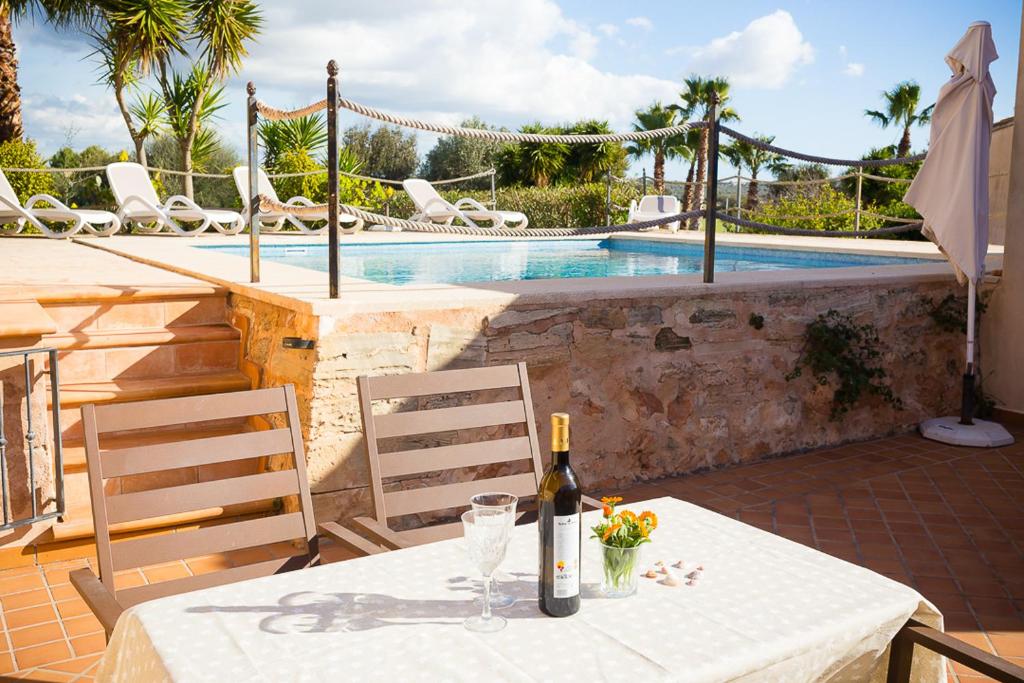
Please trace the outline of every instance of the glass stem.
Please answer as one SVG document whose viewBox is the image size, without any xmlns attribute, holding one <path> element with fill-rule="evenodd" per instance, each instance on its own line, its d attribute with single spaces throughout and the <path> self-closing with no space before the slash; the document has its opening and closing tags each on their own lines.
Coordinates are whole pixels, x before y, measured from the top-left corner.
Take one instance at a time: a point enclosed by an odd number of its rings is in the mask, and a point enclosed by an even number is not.
<svg viewBox="0 0 1024 683">
<path fill-rule="evenodd" d="M 492 618 L 491 609 L 491 602 L 490 598 L 491 588 L 491 576 L 486 574 L 483 578 L 484 593 L 483 598 L 483 605 L 482 620 L 488 620 Z"/>
</svg>

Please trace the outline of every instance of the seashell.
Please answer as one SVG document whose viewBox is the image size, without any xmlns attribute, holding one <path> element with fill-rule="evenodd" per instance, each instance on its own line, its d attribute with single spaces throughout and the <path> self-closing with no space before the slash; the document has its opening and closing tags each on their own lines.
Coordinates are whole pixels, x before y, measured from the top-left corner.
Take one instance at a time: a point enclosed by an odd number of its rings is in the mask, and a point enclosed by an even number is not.
<svg viewBox="0 0 1024 683">
<path fill-rule="evenodd" d="M 679 569 L 683 569 L 685 567 L 685 563 L 682 559 L 672 564 L 672 567 Z"/>
<path fill-rule="evenodd" d="M 686 578 L 690 580 L 696 580 L 701 578 L 702 574 L 699 570 L 695 570 L 686 574 Z"/>
<path fill-rule="evenodd" d="M 696 571 L 703 571 L 704 569 L 703 565 L 699 565 L 696 567 Z"/>
<path fill-rule="evenodd" d="M 695 579 L 691 579 L 686 582 L 687 587 L 688 586 L 694 586 L 698 583 L 697 582 Z"/>
<path fill-rule="evenodd" d="M 670 570 L 666 567 L 665 566 L 661 566 L 657 571 L 661 574 L 669 574 Z"/>
<path fill-rule="evenodd" d="M 679 585 L 679 582 L 674 575 L 669 574 L 663 579 L 658 582 L 660 584 L 674 587 Z"/>
<path fill-rule="evenodd" d="M 645 577 L 651 579 L 656 578 L 658 575 L 656 571 L 652 569 L 649 570 L 642 575 Z"/>
<path fill-rule="evenodd" d="M 655 566 L 662 567 L 664 566 L 664 562 L 661 560 L 657 560 L 659 561 L 655 562 Z"/>
</svg>

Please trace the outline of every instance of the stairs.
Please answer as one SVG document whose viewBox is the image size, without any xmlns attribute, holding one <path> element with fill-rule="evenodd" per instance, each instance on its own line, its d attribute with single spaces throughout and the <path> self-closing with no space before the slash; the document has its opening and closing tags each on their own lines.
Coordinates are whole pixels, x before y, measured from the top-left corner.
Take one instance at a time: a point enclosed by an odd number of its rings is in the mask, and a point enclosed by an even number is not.
<svg viewBox="0 0 1024 683">
<path fill-rule="evenodd" d="M 244 390 L 251 387 L 248 377 L 239 371 L 240 333 L 227 323 L 227 290 L 196 281 L 195 286 L 121 289 L 94 288 L 81 291 L 34 291 L 35 300 L 54 323 L 57 331 L 44 335 L 40 344 L 58 348 L 60 421 L 64 447 L 65 517 L 36 542 L 40 553 L 51 543 L 66 547 L 68 541 L 81 541 L 84 555 L 89 554 L 94 533 L 88 488 L 80 409 L 86 403 L 104 404 Z M 104 439 L 104 449 L 210 436 L 239 429 L 239 425 L 202 423 L 182 429 L 131 434 Z M 214 479 L 230 473 L 198 468 L 182 469 L 109 481 L 108 486 L 127 492 Z M 241 509 L 215 509 L 121 525 L 118 531 L 135 532 L 197 523 L 231 514 L 245 514 L 259 510 Z M 235 466 L 252 470 L 255 464 L 243 461 Z"/>
</svg>

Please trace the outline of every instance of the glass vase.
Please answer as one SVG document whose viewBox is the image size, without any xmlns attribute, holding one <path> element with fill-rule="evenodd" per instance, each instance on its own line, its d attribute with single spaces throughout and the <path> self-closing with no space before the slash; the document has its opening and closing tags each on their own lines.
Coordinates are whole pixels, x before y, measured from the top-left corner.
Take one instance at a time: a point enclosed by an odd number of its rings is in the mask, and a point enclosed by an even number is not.
<svg viewBox="0 0 1024 683">
<path fill-rule="evenodd" d="M 628 547 L 624 548 L 611 546 L 601 543 L 603 571 L 601 586 L 602 593 L 609 598 L 623 598 L 633 595 L 637 590 L 641 565 L 640 559 L 642 546 Z"/>
</svg>

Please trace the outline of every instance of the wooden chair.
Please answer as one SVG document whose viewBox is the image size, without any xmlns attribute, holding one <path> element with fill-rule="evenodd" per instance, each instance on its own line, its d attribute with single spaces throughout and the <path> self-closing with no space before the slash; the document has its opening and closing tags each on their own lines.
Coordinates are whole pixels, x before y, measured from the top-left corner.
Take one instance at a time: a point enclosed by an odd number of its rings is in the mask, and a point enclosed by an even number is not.
<svg viewBox="0 0 1024 683">
<path fill-rule="evenodd" d="M 488 491 L 502 491 L 522 497 L 535 496 L 544 471 L 534 415 L 526 364 L 383 376 L 359 376 L 357 383 L 362 422 L 366 441 L 374 512 L 372 517 L 357 517 L 352 521 L 375 542 L 392 550 L 455 537 L 462 533 L 461 522 L 434 524 L 414 529 L 394 530 L 388 524 L 389 518 L 468 506 L 471 496 Z M 528 472 L 404 490 L 384 491 L 385 480 L 430 472 L 503 463 L 529 460 Z M 507 425 L 524 425 L 524 435 L 499 437 L 477 442 L 414 448 L 381 453 L 379 440 L 459 430 L 468 430 Z M 374 415 L 373 401 L 396 399 L 422 399 L 433 396 L 517 388 L 519 397 L 513 400 L 417 410 Z M 597 501 L 584 496 L 584 504 L 596 508 L 601 507 Z"/>
<path fill-rule="evenodd" d="M 294 388 L 289 385 L 277 388 L 97 406 L 89 404 L 82 407 L 88 475 L 97 546 L 99 578 L 89 569 L 74 570 L 69 578 L 103 626 L 109 638 L 119 615 L 128 607 L 152 599 L 319 564 L 318 532 L 314 521 Z M 298 497 L 300 511 L 205 526 L 192 530 L 145 536 L 112 542 L 110 525 L 282 497 Z M 114 580 L 115 572 L 162 563 L 300 539 L 291 556 L 260 561 L 213 572 L 118 590 Z M 113 495 L 106 493 L 106 484 L 116 478 L 279 455 L 291 454 L 292 468 Z M 237 433 L 146 445 L 101 450 L 100 437 L 105 434 L 248 417 L 283 412 L 288 427 L 248 432 L 240 423 Z M 362 554 L 381 552 L 381 548 L 332 522 L 320 525 L 320 529 L 341 545 Z"/>
</svg>

